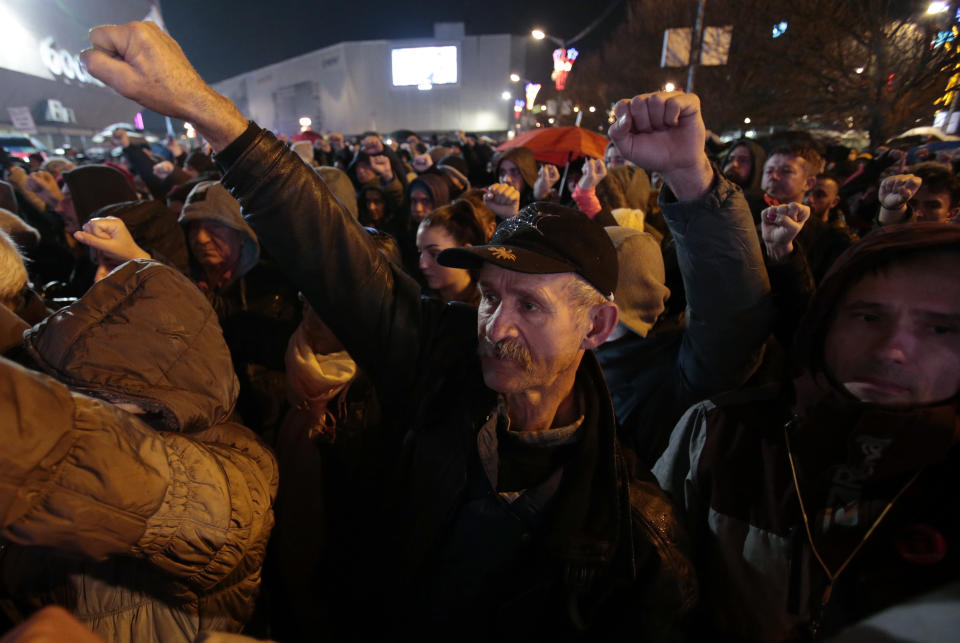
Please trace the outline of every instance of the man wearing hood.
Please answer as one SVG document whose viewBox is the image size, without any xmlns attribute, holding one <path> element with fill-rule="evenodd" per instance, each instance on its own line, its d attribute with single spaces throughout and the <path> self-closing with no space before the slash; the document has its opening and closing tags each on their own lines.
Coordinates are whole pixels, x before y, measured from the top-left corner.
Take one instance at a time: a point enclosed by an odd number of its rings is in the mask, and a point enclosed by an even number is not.
<svg viewBox="0 0 960 643">
<path fill-rule="evenodd" d="M 724 176 L 742 189 L 752 212 L 755 222 L 759 222 L 759 214 L 766 206 L 763 197 L 764 193 L 761 185 L 764 165 L 766 161 L 766 153 L 760 145 L 750 139 L 741 139 L 733 143 L 719 165 Z"/>
<path fill-rule="evenodd" d="M 534 201 L 533 189 L 538 177 L 538 167 L 533 153 L 528 147 L 518 146 L 509 149 L 503 152 L 496 161 L 494 168 L 494 174 L 500 183 L 505 183 L 510 185 L 520 193 L 520 200 L 519 204 L 521 208 Z"/>
<path fill-rule="evenodd" d="M 111 641 L 193 641 L 202 629 L 239 631 L 252 610 L 267 540 L 273 521 L 271 507 L 277 484 L 276 464 L 270 452 L 248 429 L 228 421 L 237 397 L 237 385 L 215 313 L 200 292 L 179 272 L 156 262 L 140 260 L 126 263 L 97 283 L 80 300 L 22 334 L 22 361 L 34 372 L 0 357 L 0 440 L 0 597 L 6 618 L 17 621 L 44 605 L 61 605 L 100 635 Z M 13 314 L 0 306 L 0 316 Z"/>
<path fill-rule="evenodd" d="M 842 254 L 817 290 L 797 335 L 797 353 L 803 359 L 798 377 L 780 386 L 733 393 L 691 408 L 677 426 L 667 450 L 653 470 L 659 481 L 684 506 L 699 560 L 704 630 L 742 640 L 798 640 L 830 633 L 861 618 L 955 580 L 960 573 L 957 489 L 960 455 L 957 445 L 960 380 L 960 285 L 955 276 L 960 268 L 960 227 L 945 223 L 883 227 Z"/>
</svg>

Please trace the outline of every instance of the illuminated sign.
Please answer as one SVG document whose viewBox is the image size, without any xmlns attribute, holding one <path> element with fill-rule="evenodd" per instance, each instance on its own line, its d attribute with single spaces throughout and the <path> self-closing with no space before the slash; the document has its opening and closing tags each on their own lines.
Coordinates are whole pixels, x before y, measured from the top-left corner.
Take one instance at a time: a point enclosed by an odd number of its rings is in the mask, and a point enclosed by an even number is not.
<svg viewBox="0 0 960 643">
<path fill-rule="evenodd" d="M 40 56 L 44 65 L 51 74 L 72 80 L 104 86 L 101 82 L 89 74 L 77 55 L 72 54 L 64 49 L 56 49 L 53 37 L 46 37 L 40 44 Z"/>
<path fill-rule="evenodd" d="M 560 91 L 564 90 L 568 74 L 571 71 L 573 63 L 580 53 L 574 48 L 565 49 L 559 48 L 553 52 L 554 66 L 554 70 L 550 78 L 555 81 L 556 89 Z"/>
<path fill-rule="evenodd" d="M 526 104 L 524 100 L 520 99 L 516 99 L 514 103 L 514 108 L 515 118 L 519 119 L 524 108 Z"/>
<path fill-rule="evenodd" d="M 454 84 L 458 82 L 457 46 L 432 46 L 391 49 L 392 81 L 394 86 L 415 86 L 423 90 L 431 89 L 433 85 L 444 84 Z"/>
</svg>

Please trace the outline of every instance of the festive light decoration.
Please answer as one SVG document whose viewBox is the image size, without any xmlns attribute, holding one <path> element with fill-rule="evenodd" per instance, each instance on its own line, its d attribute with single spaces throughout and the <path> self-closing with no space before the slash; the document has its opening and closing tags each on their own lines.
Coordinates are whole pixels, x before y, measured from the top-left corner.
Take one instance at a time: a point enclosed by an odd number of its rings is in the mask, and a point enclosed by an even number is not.
<svg viewBox="0 0 960 643">
<path fill-rule="evenodd" d="M 515 119 L 519 119 L 526 105 L 525 101 L 521 99 L 516 99 L 514 102 L 514 107 Z"/>
<path fill-rule="evenodd" d="M 555 81 L 556 90 L 560 91 L 564 90 L 568 74 L 571 71 L 573 63 L 577 58 L 579 54 L 578 50 L 574 48 L 565 49 L 559 48 L 553 51 L 554 66 L 554 70 L 550 78 Z"/>
<path fill-rule="evenodd" d="M 542 86 L 540 83 L 527 83 L 525 86 L 526 106 L 528 110 L 533 110 L 536 97 Z"/>
</svg>

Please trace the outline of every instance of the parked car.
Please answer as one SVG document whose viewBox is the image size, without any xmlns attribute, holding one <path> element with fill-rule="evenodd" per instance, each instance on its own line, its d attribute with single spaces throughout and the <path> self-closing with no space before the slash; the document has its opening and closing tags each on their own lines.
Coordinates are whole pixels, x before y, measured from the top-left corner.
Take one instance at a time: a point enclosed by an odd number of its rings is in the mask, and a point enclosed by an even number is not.
<svg viewBox="0 0 960 643">
<path fill-rule="evenodd" d="M 22 160 L 28 162 L 30 154 L 39 152 L 45 156 L 49 156 L 49 151 L 43 143 L 30 136 L 14 132 L 0 132 L 0 147 L 4 148 L 9 154 Z"/>
</svg>

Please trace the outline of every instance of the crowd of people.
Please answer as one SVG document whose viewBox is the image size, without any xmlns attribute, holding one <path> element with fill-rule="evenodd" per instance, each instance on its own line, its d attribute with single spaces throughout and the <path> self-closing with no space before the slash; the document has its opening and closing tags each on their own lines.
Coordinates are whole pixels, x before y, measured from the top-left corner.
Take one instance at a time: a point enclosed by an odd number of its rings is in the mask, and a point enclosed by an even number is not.
<svg viewBox="0 0 960 643">
<path fill-rule="evenodd" d="M 189 152 L 172 140 L 162 154 L 116 130 L 117 160 L 82 164 L 57 157 L 24 168 L 7 157 L 0 192 L 0 618 L 7 640 L 220 641 L 233 632 L 273 640 L 614 640 L 866 640 L 873 636 L 945 637 L 958 626 L 954 607 L 926 616 L 927 631 L 888 614 L 952 597 L 960 574 L 960 512 L 949 489 L 960 472 L 960 279 L 960 158 L 909 162 L 901 149 L 826 147 L 801 132 L 717 146 L 707 135 L 697 96 L 680 92 L 644 93 L 617 103 L 605 158 L 582 157 L 564 169 L 538 161 L 534 151 L 458 132 L 446 136 L 312 135 L 288 142 L 250 121 L 197 75 L 175 41 L 150 22 L 93 29 L 84 60 L 91 74 L 148 109 L 193 122 L 205 146 Z"/>
</svg>

